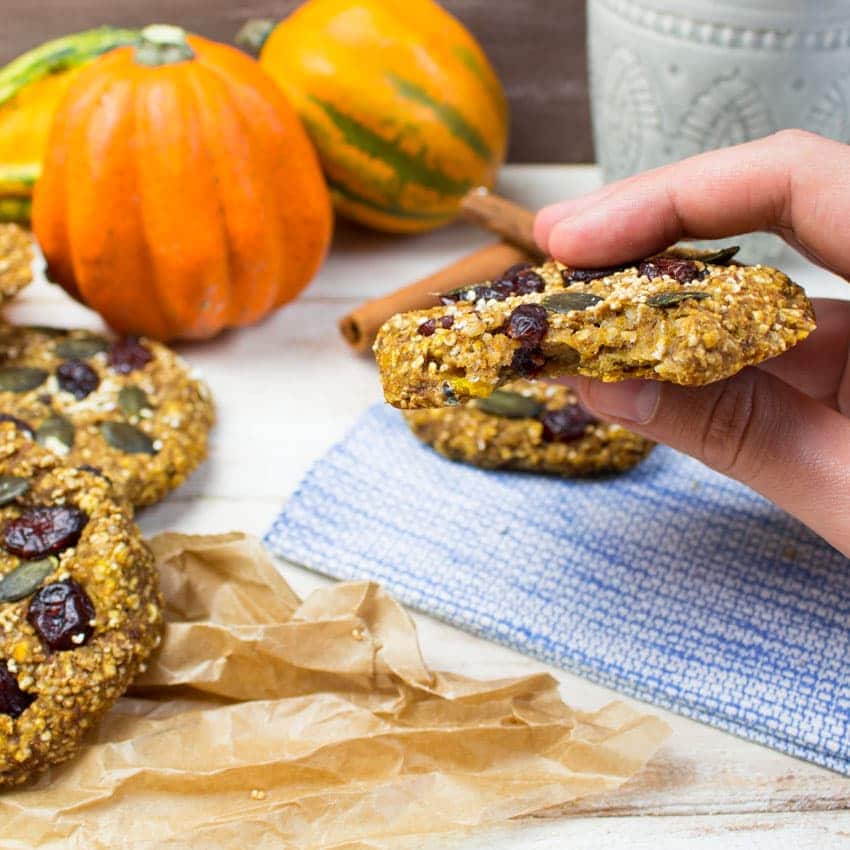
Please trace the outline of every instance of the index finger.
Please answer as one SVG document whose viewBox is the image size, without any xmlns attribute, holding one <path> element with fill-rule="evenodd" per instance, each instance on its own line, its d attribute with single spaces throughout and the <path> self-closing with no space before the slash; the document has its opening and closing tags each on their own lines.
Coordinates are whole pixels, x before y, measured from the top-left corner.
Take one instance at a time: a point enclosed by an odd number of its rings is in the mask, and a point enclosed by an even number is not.
<svg viewBox="0 0 850 850">
<path fill-rule="evenodd" d="M 850 272 L 850 247 L 846 247 L 846 232 L 850 216 L 850 147 L 799 131 L 785 131 L 757 141 L 696 156 L 622 181 L 581 199 L 542 210 L 538 215 L 535 233 L 542 247 L 555 257 L 575 266 L 604 266 L 645 256 L 683 238 L 720 238 L 758 230 L 775 230 L 822 264 L 842 273 Z"/>
</svg>

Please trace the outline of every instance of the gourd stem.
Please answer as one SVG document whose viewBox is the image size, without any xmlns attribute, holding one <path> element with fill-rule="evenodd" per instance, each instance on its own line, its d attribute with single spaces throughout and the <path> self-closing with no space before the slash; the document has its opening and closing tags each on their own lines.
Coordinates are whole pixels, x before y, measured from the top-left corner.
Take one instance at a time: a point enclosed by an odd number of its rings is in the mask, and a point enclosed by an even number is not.
<svg viewBox="0 0 850 850">
<path fill-rule="evenodd" d="M 254 57 L 258 57 L 266 41 L 276 25 L 276 21 L 269 19 L 250 19 L 242 26 L 235 37 L 235 43 L 244 51 Z"/>
<path fill-rule="evenodd" d="M 194 58 L 195 54 L 187 41 L 186 32 L 179 27 L 161 24 L 156 24 L 148 26 L 141 30 L 139 42 L 135 50 L 135 59 L 139 64 L 154 67 L 188 61 Z"/>
</svg>

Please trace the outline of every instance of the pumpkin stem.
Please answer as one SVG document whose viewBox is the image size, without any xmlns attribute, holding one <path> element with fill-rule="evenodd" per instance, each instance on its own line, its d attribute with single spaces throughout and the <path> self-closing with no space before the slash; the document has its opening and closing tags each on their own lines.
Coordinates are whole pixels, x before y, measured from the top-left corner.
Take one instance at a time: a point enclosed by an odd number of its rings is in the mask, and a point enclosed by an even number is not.
<svg viewBox="0 0 850 850">
<path fill-rule="evenodd" d="M 179 27 L 161 24 L 156 24 L 145 27 L 140 34 L 140 39 L 135 51 L 135 59 L 139 64 L 154 67 L 186 61 L 193 59 L 195 55 L 186 38 L 186 32 Z"/>
<path fill-rule="evenodd" d="M 235 43 L 244 51 L 254 57 L 258 57 L 267 39 L 276 26 L 276 21 L 269 19 L 250 19 L 242 26 L 235 36 Z"/>
</svg>

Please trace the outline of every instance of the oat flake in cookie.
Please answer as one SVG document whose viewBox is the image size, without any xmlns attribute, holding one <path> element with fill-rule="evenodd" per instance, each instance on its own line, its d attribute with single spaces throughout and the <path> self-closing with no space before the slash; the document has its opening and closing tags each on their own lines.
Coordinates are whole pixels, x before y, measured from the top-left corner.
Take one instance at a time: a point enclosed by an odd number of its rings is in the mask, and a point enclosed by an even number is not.
<svg viewBox="0 0 850 850">
<path fill-rule="evenodd" d="M 395 315 L 381 327 L 374 348 L 387 402 L 401 408 L 441 407 L 488 395 L 509 380 L 579 374 L 610 381 L 644 377 L 686 385 L 701 385 L 729 377 L 745 367 L 779 355 L 805 338 L 815 327 L 813 308 L 803 290 L 778 269 L 731 264 L 731 250 L 706 253 L 676 250 L 619 269 L 573 269 L 555 261 L 521 271 L 509 270 L 502 279 L 462 288 L 443 295 L 443 306 Z"/>
<path fill-rule="evenodd" d="M 10 299 L 22 289 L 31 283 L 33 275 L 32 271 L 33 253 L 32 240 L 29 232 L 15 224 L 7 223 L 0 223 L 0 302 Z"/>
<path fill-rule="evenodd" d="M 136 505 L 152 504 L 181 483 L 206 457 L 208 432 L 214 420 L 213 404 L 207 387 L 191 374 L 186 364 L 166 346 L 147 339 L 126 338 L 113 340 L 85 331 L 1 326 L 0 331 L 0 420 L 12 417 L 28 426 L 39 443 L 63 458 L 68 465 L 91 467 L 109 478 L 117 495 Z"/>
<path fill-rule="evenodd" d="M 405 416 L 411 429 L 418 438 L 449 459 L 491 469 L 510 469 L 553 474 L 569 477 L 624 472 L 635 466 L 650 453 L 655 444 L 617 425 L 600 422 L 580 406 L 574 393 L 565 386 L 520 380 L 507 384 L 487 398 L 448 408 L 406 411 Z"/>
<path fill-rule="evenodd" d="M 131 507 L 114 499 L 108 482 L 98 474 L 68 466 L 32 440 L 27 431 L 10 422 L 0 422 L 0 788 L 24 783 L 49 766 L 67 760 L 77 752 L 83 735 L 127 688 L 161 638 L 163 624 L 154 561 L 131 518 Z"/>
</svg>

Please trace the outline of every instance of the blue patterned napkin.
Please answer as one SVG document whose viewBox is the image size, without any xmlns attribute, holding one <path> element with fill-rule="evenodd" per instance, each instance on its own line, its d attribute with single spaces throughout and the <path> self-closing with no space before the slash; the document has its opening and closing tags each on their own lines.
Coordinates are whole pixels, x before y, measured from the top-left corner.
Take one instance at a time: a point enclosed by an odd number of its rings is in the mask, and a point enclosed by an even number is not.
<svg viewBox="0 0 850 850">
<path fill-rule="evenodd" d="M 375 579 L 408 604 L 465 629 L 576 672 L 615 689 L 850 775 L 850 562 L 795 521 L 746 488 L 663 446 L 627 476 L 605 480 L 572 481 L 515 473 L 486 472 L 444 460 L 412 437 L 398 412 L 379 405 L 367 411 L 343 441 L 313 466 L 266 536 L 267 545 L 282 557 L 340 579 Z"/>
</svg>

